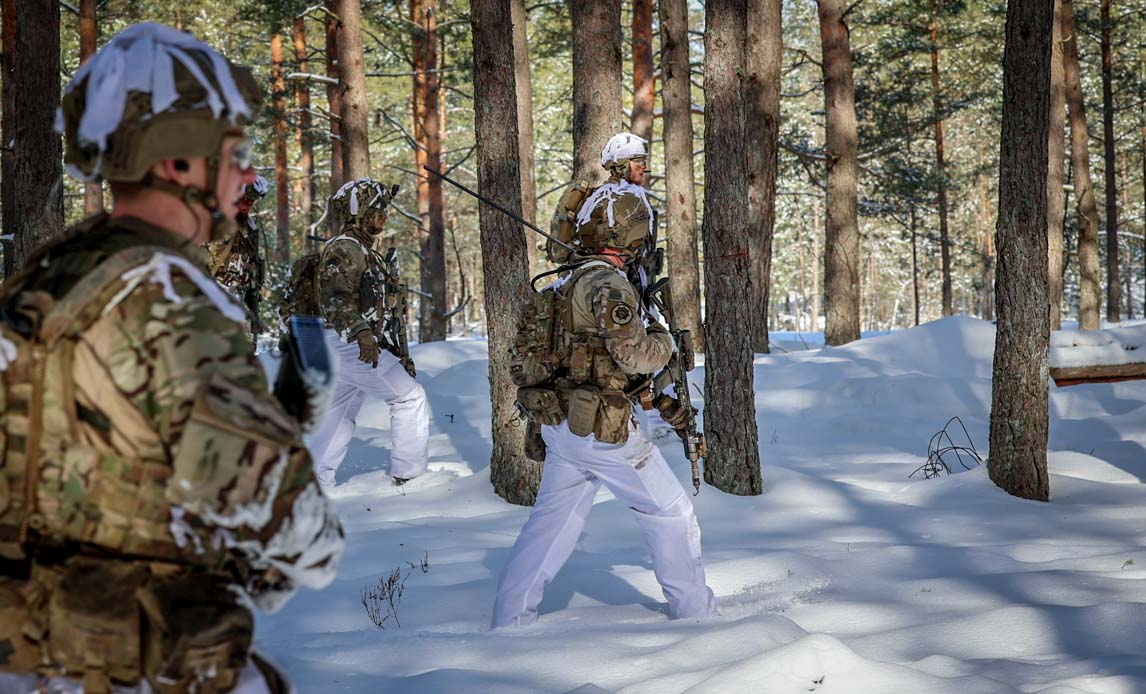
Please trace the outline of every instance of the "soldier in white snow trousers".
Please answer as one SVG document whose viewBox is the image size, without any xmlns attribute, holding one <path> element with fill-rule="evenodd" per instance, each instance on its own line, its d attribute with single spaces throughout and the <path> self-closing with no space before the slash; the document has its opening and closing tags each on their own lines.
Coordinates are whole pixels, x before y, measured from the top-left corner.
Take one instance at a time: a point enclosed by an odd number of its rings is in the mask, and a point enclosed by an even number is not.
<svg viewBox="0 0 1146 694">
<path fill-rule="evenodd" d="M 702 617 L 715 612 L 715 600 L 701 564 L 700 531 L 690 500 L 657 448 L 642 435 L 633 416 L 634 398 L 648 387 L 651 375 L 665 367 L 675 347 L 665 328 L 645 309 L 637 286 L 645 281 L 638 262 L 655 247 L 655 220 L 641 184 L 645 171 L 645 140 L 624 132 L 609 140 L 600 162 L 612 174 L 608 183 L 590 191 L 583 182 L 573 185 L 559 204 L 553 228 L 575 219 L 568 241 L 578 251 L 560 256 L 552 246 L 549 254 L 565 264 L 559 278 L 545 290 L 534 292 L 520 322 L 510 362 L 520 407 L 540 429 L 545 451 L 542 478 L 534 507 L 512 550 L 499 581 L 492 622 L 494 628 L 535 622 L 544 589 L 571 555 L 602 484 L 634 512 L 652 559 L 654 571 L 673 618 Z M 683 427 L 683 405 L 664 395 L 655 402 L 665 420 L 677 428 Z"/>
</svg>

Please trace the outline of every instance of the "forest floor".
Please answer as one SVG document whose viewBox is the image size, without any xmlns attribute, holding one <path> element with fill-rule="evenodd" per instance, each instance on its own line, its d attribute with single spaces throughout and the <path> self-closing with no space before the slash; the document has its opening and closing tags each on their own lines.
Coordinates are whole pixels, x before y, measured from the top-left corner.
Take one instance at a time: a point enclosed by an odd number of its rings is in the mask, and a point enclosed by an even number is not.
<svg viewBox="0 0 1146 694">
<path fill-rule="evenodd" d="M 486 343 L 455 341 L 418 346 L 413 353 L 432 408 L 431 471 L 399 491 L 389 484 L 389 418 L 383 403 L 367 403 L 334 493 L 347 533 L 347 546 L 336 581 L 322 592 L 301 591 L 280 613 L 259 617 L 256 644 L 285 668 L 301 692 L 522 693 L 820 692 L 827 693 L 1146 692 L 1146 381 L 1050 389 L 1050 504 L 1013 499 L 990 483 L 985 464 L 966 470 L 948 455 L 954 473 L 931 479 L 912 473 L 927 462 L 929 439 L 957 415 L 966 427 L 948 426 L 954 442 L 987 452 L 994 326 L 958 316 L 834 349 L 777 335 L 786 350 L 755 358 L 756 405 L 765 494 L 743 499 L 706 486 L 694 500 L 703 534 L 703 560 L 721 615 L 703 620 L 670 621 L 638 528 L 627 508 L 603 490 L 570 561 L 548 588 L 537 624 L 492 632 L 488 629 L 497 578 L 529 509 L 508 505 L 494 495 L 487 476 L 490 447 Z M 406 582 L 395 613 L 379 630 L 366 616 L 361 593 L 397 568 Z M 692 489 L 679 441 L 658 422 L 645 423 L 686 489 Z M 703 385 L 703 363 L 690 377 Z"/>
</svg>

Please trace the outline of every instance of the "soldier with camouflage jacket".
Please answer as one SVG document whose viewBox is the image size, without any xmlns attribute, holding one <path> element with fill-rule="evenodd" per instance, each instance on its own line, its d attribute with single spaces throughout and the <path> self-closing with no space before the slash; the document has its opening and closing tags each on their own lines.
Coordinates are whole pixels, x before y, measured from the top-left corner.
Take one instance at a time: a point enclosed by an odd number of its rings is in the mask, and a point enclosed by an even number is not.
<svg viewBox="0 0 1146 694">
<path fill-rule="evenodd" d="M 259 317 L 261 294 L 265 281 L 265 263 L 262 258 L 259 230 L 250 212 L 254 204 L 267 195 L 268 183 L 264 177 L 256 176 L 254 181 L 245 187 L 243 196 L 239 201 L 236 217 L 237 229 L 230 237 L 205 244 L 210 257 L 210 267 L 214 279 L 245 305 L 248 311 L 252 338 L 256 339 L 265 329 Z"/>
<path fill-rule="evenodd" d="M 373 249 L 376 237 L 381 233 L 388 214 L 386 210 L 397 191 L 397 186 L 387 187 L 368 178 L 346 183 L 330 200 L 330 207 L 340 224 L 340 234 L 326 243 L 319 256 L 315 272 L 316 309 L 327 325 L 326 342 L 339 364 L 337 385 L 325 418 L 309 440 L 318 478 L 326 486 L 334 485 L 336 473 L 347 452 L 359 410 L 367 397 L 383 399 L 390 408 L 392 444 L 390 474 L 399 485 L 425 472 L 428 465 L 429 410 L 424 389 L 414 380 L 415 368 L 404 348 L 406 326 L 402 315 L 395 315 L 395 306 L 405 304 L 400 279 L 392 275 L 382 256 Z M 398 325 L 385 325 L 396 320 Z"/>
<path fill-rule="evenodd" d="M 642 435 L 632 412 L 637 394 L 648 390 L 650 376 L 664 367 L 674 352 L 674 343 L 664 327 L 646 312 L 634 280 L 641 281 L 640 258 L 654 250 L 654 218 L 641 184 L 646 168 L 645 141 L 625 132 L 609 140 L 600 162 L 610 173 L 609 181 L 588 194 L 578 208 L 559 204 L 558 216 L 576 212 L 576 226 L 570 241 L 580 252 L 556 282 L 553 314 L 561 364 L 553 377 L 537 387 L 519 389 L 519 401 L 531 419 L 540 423 L 546 451 L 542 478 L 533 509 L 500 576 L 491 625 L 495 628 L 535 622 L 545 588 L 572 553 L 598 490 L 603 485 L 636 513 L 672 618 L 703 617 L 715 612 L 715 598 L 706 584 L 700 557 L 700 532 L 692 504 L 658 449 Z M 656 403 L 666 421 L 678 427 L 683 405 L 666 396 Z"/>
<path fill-rule="evenodd" d="M 0 291 L 0 371 L 3 397 L 3 482 L 24 491 L 0 500 L 0 691 L 282 692 L 289 689 L 281 673 L 252 651 L 253 609 L 277 610 L 299 586 L 322 588 L 332 580 L 344 542 L 338 517 L 314 478 L 299 426 L 271 395 L 244 330 L 244 308 L 210 277 L 201 244 L 232 232 L 239 197 L 254 177 L 243 127 L 253 119 L 262 99 L 248 69 L 237 67 L 187 33 L 154 24 L 139 24 L 118 33 L 76 73 L 62 100 L 67 162 L 78 177 L 110 182 L 112 210 L 85 221 L 39 251 Z"/>
</svg>

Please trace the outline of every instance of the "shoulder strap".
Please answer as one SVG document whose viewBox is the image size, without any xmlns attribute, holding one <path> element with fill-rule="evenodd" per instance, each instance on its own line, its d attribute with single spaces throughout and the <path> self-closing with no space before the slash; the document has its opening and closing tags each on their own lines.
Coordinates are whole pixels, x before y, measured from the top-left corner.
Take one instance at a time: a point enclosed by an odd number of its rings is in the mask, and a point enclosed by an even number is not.
<svg viewBox="0 0 1146 694">
<path fill-rule="evenodd" d="M 229 238 L 225 246 L 222 250 L 212 261 L 210 267 L 210 273 L 213 278 L 229 258 L 231 254 L 238 235 L 243 231 L 237 229 Z"/>
<path fill-rule="evenodd" d="M 45 316 L 38 335 L 41 341 L 49 348 L 64 335 L 81 332 L 98 318 L 107 302 L 111 299 L 110 292 L 121 280 L 125 272 L 145 263 L 157 253 L 169 253 L 171 249 L 155 246 L 143 245 L 131 247 L 114 254 L 99 264 L 53 305 Z"/>
</svg>

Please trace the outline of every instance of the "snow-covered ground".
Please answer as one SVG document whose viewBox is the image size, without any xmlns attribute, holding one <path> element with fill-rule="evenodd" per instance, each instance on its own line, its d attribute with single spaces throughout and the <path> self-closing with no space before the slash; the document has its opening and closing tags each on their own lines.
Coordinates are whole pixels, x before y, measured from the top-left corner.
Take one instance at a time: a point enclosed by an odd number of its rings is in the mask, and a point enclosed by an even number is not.
<svg viewBox="0 0 1146 694">
<path fill-rule="evenodd" d="M 286 668 L 302 692 L 519 693 L 821 692 L 850 693 L 1146 692 L 1146 381 L 1051 389 L 1050 463 L 1052 503 L 1020 501 L 995 488 L 982 467 L 928 481 L 910 474 L 925 462 L 928 440 L 953 416 L 960 416 L 980 453 L 987 449 L 993 326 L 973 318 L 951 318 L 847 346 L 756 357 L 756 402 L 766 493 L 741 499 L 706 486 L 694 500 L 703 532 L 704 563 L 722 615 L 711 619 L 669 621 L 638 528 L 627 509 L 603 491 L 570 562 L 549 587 L 535 626 L 491 632 L 488 627 L 497 576 L 529 509 L 507 505 L 494 495 L 488 480 L 489 405 L 484 341 L 455 341 L 419 346 L 414 355 L 432 406 L 431 472 L 399 493 L 388 482 L 388 416 L 380 403 L 365 407 L 335 495 L 349 535 L 337 580 L 323 592 L 302 591 L 279 613 L 259 618 L 257 642 Z M 408 574 L 396 617 L 379 630 L 365 616 L 360 591 L 398 567 Z M 687 489 L 689 472 L 676 437 L 654 429 L 657 442 Z M 703 365 L 690 375 L 703 384 Z"/>
</svg>

